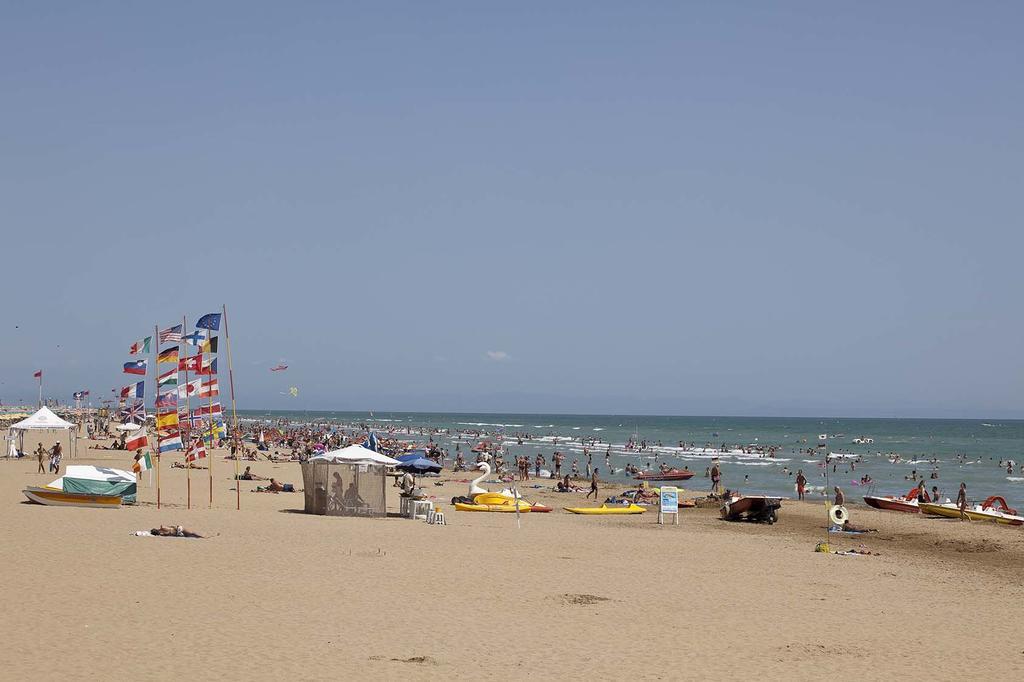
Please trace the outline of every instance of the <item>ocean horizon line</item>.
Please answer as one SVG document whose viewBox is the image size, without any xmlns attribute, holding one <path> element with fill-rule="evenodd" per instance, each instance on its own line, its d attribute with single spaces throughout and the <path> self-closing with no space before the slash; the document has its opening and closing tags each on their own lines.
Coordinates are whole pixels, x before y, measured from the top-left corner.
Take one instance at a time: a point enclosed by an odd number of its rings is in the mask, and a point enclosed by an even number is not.
<svg viewBox="0 0 1024 682">
<path fill-rule="evenodd" d="M 243 408 L 239 407 L 237 411 L 250 413 L 255 412 L 273 413 L 278 412 L 321 414 L 365 414 L 369 417 L 373 413 L 389 414 L 436 415 L 489 415 L 498 416 L 505 415 L 559 417 L 574 417 L 678 419 L 763 419 L 768 420 L 789 419 L 812 420 L 879 420 L 908 421 L 1017 422 L 1024 422 L 1024 417 L 993 417 L 892 416 L 802 415 L 700 414 L 636 413 L 560 412 L 489 411 L 447 410 L 449 411 L 427 410 L 377 409 L 371 410 L 286 408 Z"/>
</svg>

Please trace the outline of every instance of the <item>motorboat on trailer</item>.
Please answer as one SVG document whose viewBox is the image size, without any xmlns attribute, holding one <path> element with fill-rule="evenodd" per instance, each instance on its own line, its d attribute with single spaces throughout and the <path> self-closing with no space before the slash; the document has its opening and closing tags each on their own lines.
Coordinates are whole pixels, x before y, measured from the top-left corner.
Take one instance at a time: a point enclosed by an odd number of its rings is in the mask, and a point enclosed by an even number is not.
<svg viewBox="0 0 1024 682">
<path fill-rule="evenodd" d="M 730 521 L 746 520 L 756 522 L 772 524 L 776 522 L 778 517 L 778 511 L 781 507 L 781 497 L 757 495 L 750 496 L 735 494 L 728 497 L 720 509 L 721 518 Z"/>
</svg>

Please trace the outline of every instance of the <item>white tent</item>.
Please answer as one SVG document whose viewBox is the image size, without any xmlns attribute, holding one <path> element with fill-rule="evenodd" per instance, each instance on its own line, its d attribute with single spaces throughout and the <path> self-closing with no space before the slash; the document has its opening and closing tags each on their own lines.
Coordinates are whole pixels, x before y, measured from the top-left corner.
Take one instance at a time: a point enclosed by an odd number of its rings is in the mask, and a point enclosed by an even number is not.
<svg viewBox="0 0 1024 682">
<path fill-rule="evenodd" d="M 373 463 L 387 465 L 396 465 L 400 463 L 399 461 L 376 452 L 360 445 L 350 445 L 350 446 L 337 450 L 324 453 L 311 457 L 309 461 L 321 461 L 347 463 Z"/>
<path fill-rule="evenodd" d="M 24 454 L 24 435 L 27 430 L 67 430 L 69 441 L 68 453 L 70 454 L 76 442 L 74 438 L 78 426 L 61 418 L 44 405 L 35 413 L 29 417 L 12 425 L 9 429 L 13 435 L 16 431 L 19 437 L 19 448 Z"/>
<path fill-rule="evenodd" d="M 48 408 L 44 406 L 35 413 L 29 417 L 12 425 L 10 429 L 15 430 L 50 429 L 71 429 L 77 427 L 73 423 L 65 421 L 54 413 Z"/>
</svg>

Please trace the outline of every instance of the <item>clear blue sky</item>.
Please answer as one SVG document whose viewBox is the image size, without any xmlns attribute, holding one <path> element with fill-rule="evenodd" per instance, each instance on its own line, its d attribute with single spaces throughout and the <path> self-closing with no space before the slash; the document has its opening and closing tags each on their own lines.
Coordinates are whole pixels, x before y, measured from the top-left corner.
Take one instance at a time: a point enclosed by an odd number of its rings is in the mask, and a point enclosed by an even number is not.
<svg viewBox="0 0 1024 682">
<path fill-rule="evenodd" d="M 33 369 L 45 369 L 47 394 L 67 399 L 79 387 L 104 395 L 127 378 L 119 373 L 129 344 L 153 328 L 228 304 L 241 407 L 261 408 L 799 415 L 1024 416 L 1022 219 L 1024 139 L 1024 5 L 1017 3 L 504 3 L 102 3 L 4 3 L 0 12 L 0 203 L 2 207 L 4 319 L 0 399 L 34 399 Z M 291 366 L 285 374 L 268 372 L 282 358 Z"/>
</svg>

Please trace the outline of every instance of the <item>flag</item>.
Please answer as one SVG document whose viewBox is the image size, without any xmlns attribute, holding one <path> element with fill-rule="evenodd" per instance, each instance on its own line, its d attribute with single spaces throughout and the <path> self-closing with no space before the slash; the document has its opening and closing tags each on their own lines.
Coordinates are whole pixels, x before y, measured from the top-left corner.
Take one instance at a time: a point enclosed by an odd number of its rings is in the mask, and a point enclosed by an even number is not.
<svg viewBox="0 0 1024 682">
<path fill-rule="evenodd" d="M 168 426 L 176 426 L 179 422 L 177 413 L 176 411 L 167 414 L 157 415 L 156 422 L 157 427 L 160 428 Z"/>
<path fill-rule="evenodd" d="M 200 406 L 193 410 L 193 415 L 214 415 L 223 413 L 219 402 L 216 402 L 211 405 Z"/>
<path fill-rule="evenodd" d="M 208 330 L 198 329 L 193 332 L 182 337 L 182 340 L 192 346 L 201 347 L 210 337 L 212 333 Z"/>
<path fill-rule="evenodd" d="M 196 323 L 194 327 L 198 328 L 218 331 L 221 318 L 221 313 L 211 313 L 202 316 Z"/>
<path fill-rule="evenodd" d="M 141 381 L 121 388 L 119 398 L 127 398 L 131 397 L 140 399 L 144 397 L 144 381 Z"/>
<path fill-rule="evenodd" d="M 195 440 L 189 447 L 186 453 L 186 461 L 191 462 L 197 459 L 206 458 L 207 454 L 205 447 L 202 440 Z"/>
<path fill-rule="evenodd" d="M 201 343 L 200 348 L 200 353 L 210 354 L 217 353 L 218 343 L 218 336 L 214 336 Z"/>
<path fill-rule="evenodd" d="M 145 375 L 148 361 L 144 359 L 145 360 L 132 361 L 124 364 L 123 369 L 124 373 L 140 375 Z"/>
<path fill-rule="evenodd" d="M 178 368 L 179 371 L 186 371 L 199 372 L 202 360 L 202 356 L 200 355 L 189 357 L 183 357 L 179 359 Z"/>
<path fill-rule="evenodd" d="M 159 332 L 159 344 L 168 343 L 179 343 L 182 338 L 182 325 L 179 324 Z"/>
<path fill-rule="evenodd" d="M 217 359 L 215 356 L 212 360 L 208 359 L 203 360 L 200 367 L 194 371 L 198 375 L 217 375 Z"/>
<path fill-rule="evenodd" d="M 215 378 L 208 381 L 204 381 L 200 390 L 199 395 L 200 398 L 213 398 L 219 396 L 218 380 Z"/>
<path fill-rule="evenodd" d="M 82 398 L 86 397 L 90 395 L 90 391 L 88 390 L 82 390 L 84 391 L 80 391 Z"/>
<path fill-rule="evenodd" d="M 34 378 L 41 379 L 42 375 L 42 370 L 37 370 L 33 375 Z"/>
<path fill-rule="evenodd" d="M 152 337 L 148 336 L 132 344 L 129 351 L 129 355 L 146 354 L 150 353 L 150 342 Z"/>
<path fill-rule="evenodd" d="M 179 356 L 179 347 L 175 345 L 159 353 L 157 357 L 157 363 L 174 363 L 178 362 Z"/>
<path fill-rule="evenodd" d="M 182 443 L 180 437 L 174 437 L 169 439 L 160 441 L 158 445 L 158 451 L 161 453 L 178 450 L 182 449 Z"/>
<path fill-rule="evenodd" d="M 183 399 L 199 391 L 203 382 L 200 378 L 192 381 L 188 382 L 177 388 L 177 397 Z"/>
<path fill-rule="evenodd" d="M 126 422 L 143 422 L 146 418 L 146 413 L 144 404 L 142 401 L 138 401 L 124 408 L 121 413 L 122 417 L 125 418 Z"/>
<path fill-rule="evenodd" d="M 222 420 L 211 424 L 211 428 L 202 430 L 202 439 L 212 447 L 213 446 L 212 442 L 214 438 L 224 438 L 227 434 L 226 426 Z"/>
<path fill-rule="evenodd" d="M 158 394 L 155 404 L 156 409 L 163 408 L 176 407 L 177 403 L 177 391 L 171 391 L 163 394 Z"/>
<path fill-rule="evenodd" d="M 179 419 L 183 421 L 187 421 L 190 428 L 195 428 L 201 425 L 203 420 L 201 416 L 196 414 L 186 415 L 183 413 L 179 413 Z"/>
<path fill-rule="evenodd" d="M 73 393 L 73 398 L 75 401 L 79 401 L 83 399 L 83 395 L 81 391 L 79 391 Z"/>
<path fill-rule="evenodd" d="M 379 446 L 377 437 L 374 432 L 370 432 L 370 433 L 366 441 L 363 442 L 363 447 L 364 447 L 378 453 Z"/>
<path fill-rule="evenodd" d="M 132 467 L 133 471 L 137 473 L 147 470 L 152 469 L 152 462 L 150 454 L 147 453 L 137 456 Z"/>
<path fill-rule="evenodd" d="M 174 369 L 158 376 L 158 386 L 177 386 L 178 369 Z"/>
<path fill-rule="evenodd" d="M 158 440 L 162 440 L 179 436 L 180 432 L 178 424 L 157 429 L 157 436 Z"/>
<path fill-rule="evenodd" d="M 127 438 L 125 445 L 125 449 L 132 451 L 146 447 L 148 440 L 146 429 L 142 428 L 137 431 Z"/>
</svg>

